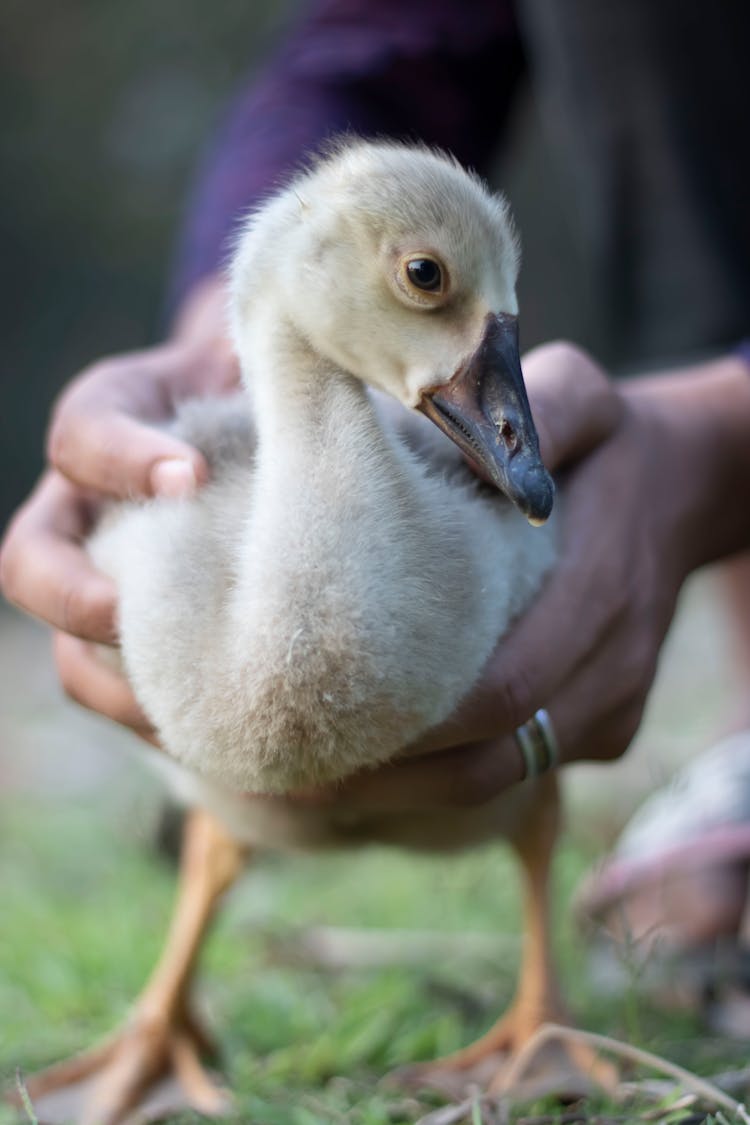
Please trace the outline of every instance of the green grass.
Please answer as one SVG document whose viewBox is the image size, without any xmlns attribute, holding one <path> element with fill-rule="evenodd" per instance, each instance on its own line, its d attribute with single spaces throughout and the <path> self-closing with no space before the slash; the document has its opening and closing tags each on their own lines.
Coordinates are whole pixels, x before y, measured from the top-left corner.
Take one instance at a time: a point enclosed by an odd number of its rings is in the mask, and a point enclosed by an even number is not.
<svg viewBox="0 0 750 1125">
<path fill-rule="evenodd" d="M 519 907 L 515 864 L 505 848 L 494 847 L 455 858 L 416 858 L 383 849 L 342 856 L 268 857 L 250 869 L 209 941 L 203 961 L 201 1000 L 221 1043 L 224 1069 L 237 1096 L 237 1121 L 257 1125 L 318 1125 L 322 1122 L 385 1125 L 415 1120 L 429 1105 L 391 1092 L 378 1081 L 392 1067 L 448 1051 L 466 1042 L 490 1024 L 511 996 L 517 962 Z M 135 800 L 125 808 L 17 805 L 0 808 L 0 1076 L 11 1083 L 19 1066 L 26 1073 L 79 1049 L 118 1024 L 156 959 L 170 910 L 175 875 L 150 847 L 152 819 Z M 709 1045 L 692 1021 L 655 1011 L 628 985 L 620 995 L 600 997 L 588 978 L 586 953 L 565 909 L 574 887 L 592 857 L 586 845 L 567 840 L 556 863 L 557 945 L 569 1002 L 580 1026 L 624 1038 L 709 1074 L 742 1058 L 733 1044 Z M 274 954 L 294 932 L 316 924 L 498 934 L 496 958 L 465 957 L 410 966 L 328 972 L 283 963 Z M 557 1115 L 560 1108 L 548 1100 L 523 1111 Z M 478 1125 L 482 1113 L 476 1108 L 467 1120 Z M 183 1114 L 173 1124 L 199 1120 Z M 12 1119 L 0 1109 L 0 1123 Z"/>
</svg>

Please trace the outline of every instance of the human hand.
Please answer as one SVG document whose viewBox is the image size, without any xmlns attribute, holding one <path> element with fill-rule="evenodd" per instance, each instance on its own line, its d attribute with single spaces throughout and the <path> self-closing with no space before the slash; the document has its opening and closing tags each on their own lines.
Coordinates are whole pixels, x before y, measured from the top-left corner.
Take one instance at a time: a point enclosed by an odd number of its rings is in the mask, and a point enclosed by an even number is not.
<svg viewBox="0 0 750 1125">
<path fill-rule="evenodd" d="M 191 298 L 169 343 L 143 351 L 106 359 L 85 370 L 65 388 L 54 410 L 48 443 L 50 467 L 9 526 L 0 554 L 0 583 L 7 599 L 53 626 L 55 633 L 55 654 L 63 687 L 77 701 L 133 728 L 151 739 L 151 729 L 123 677 L 95 656 L 95 644 L 116 644 L 116 593 L 113 582 L 95 569 L 82 545 L 94 524 L 102 499 L 158 495 L 188 495 L 207 479 L 208 468 L 200 452 L 162 429 L 180 400 L 199 394 L 228 392 L 237 387 L 238 367 L 224 334 L 223 294 L 218 284 L 209 282 Z"/>
<path fill-rule="evenodd" d="M 706 514 L 720 507 L 728 483 L 713 470 L 722 444 L 711 418 L 711 405 L 723 397 L 731 416 L 733 395 L 744 418 L 745 447 L 750 436 L 750 384 L 746 374 L 721 363 L 702 382 L 661 377 L 616 391 L 586 356 L 564 344 L 530 353 L 523 366 L 546 463 L 557 470 L 574 461 L 561 477 L 561 543 L 558 565 L 537 600 L 499 645 L 477 686 L 450 719 L 392 763 L 348 780 L 338 787 L 304 795 L 310 801 L 382 810 L 481 805 L 523 777 L 523 761 L 512 732 L 543 706 L 549 712 L 563 761 L 614 758 L 625 751 L 637 729 L 682 582 L 691 569 L 724 550 L 735 534 Z M 738 447 L 742 428 L 735 425 Z"/>
</svg>

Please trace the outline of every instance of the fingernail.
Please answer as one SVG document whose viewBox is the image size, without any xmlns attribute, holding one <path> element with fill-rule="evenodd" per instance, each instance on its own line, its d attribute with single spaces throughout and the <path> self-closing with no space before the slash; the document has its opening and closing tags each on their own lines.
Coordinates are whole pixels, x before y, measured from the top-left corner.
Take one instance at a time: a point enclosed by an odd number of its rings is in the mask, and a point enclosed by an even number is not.
<svg viewBox="0 0 750 1125">
<path fill-rule="evenodd" d="M 153 493 L 159 496 L 178 498 L 189 498 L 196 492 L 197 482 L 194 468 L 190 461 L 179 459 L 168 459 L 156 463 L 151 469 L 151 482 Z"/>
</svg>

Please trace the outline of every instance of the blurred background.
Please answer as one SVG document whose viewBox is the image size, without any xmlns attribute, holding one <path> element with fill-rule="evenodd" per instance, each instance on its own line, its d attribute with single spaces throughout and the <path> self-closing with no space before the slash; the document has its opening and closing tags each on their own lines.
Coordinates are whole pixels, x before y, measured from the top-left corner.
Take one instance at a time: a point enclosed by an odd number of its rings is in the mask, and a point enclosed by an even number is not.
<svg viewBox="0 0 750 1125">
<path fill-rule="evenodd" d="M 152 343 L 165 331 L 164 292 L 183 201 L 196 158 L 232 90 L 251 72 L 278 36 L 290 4 L 274 0 L 219 0 L 208 6 L 197 0 L 170 0 L 156 5 L 140 0 L 124 5 L 112 0 L 74 0 L 63 5 L 44 0 L 30 8 L 19 0 L 5 0 L 0 41 L 0 163 L 0 222 L 2 229 L 0 328 L 3 349 L 2 406 L 0 413 L 0 525 L 28 490 L 40 467 L 45 422 L 51 400 L 64 381 L 95 357 Z"/>
<path fill-rule="evenodd" d="M 4 1 L 0 52 L 0 227 L 0 338 L 2 342 L 0 433 L 0 529 L 41 470 L 45 426 L 52 401 L 67 378 L 101 355 L 142 347 L 161 338 L 166 328 L 165 292 L 191 171 L 233 91 L 263 62 L 299 6 L 292 0 L 129 0 Z M 0 962 L 0 1009 L 14 1017 L 0 1022 L 0 1069 L 56 1058 L 112 1025 L 111 1005 L 124 1007 L 147 969 L 158 927 L 151 919 L 168 908 L 170 879 L 153 874 L 151 841 L 160 798 L 128 735 L 62 699 L 52 667 L 47 630 L 0 604 L 0 874 L 8 944 Z M 596 842 L 575 854 L 569 887 L 594 853 L 607 845 L 640 796 L 730 724 L 738 693 L 726 629 L 709 575 L 692 585 L 664 658 L 660 682 L 635 750 L 617 767 L 579 767 L 573 779 L 571 830 Z M 520 293 L 523 346 L 561 335 L 586 345 L 606 361 L 615 354 L 578 225 L 577 202 L 549 145 L 531 94 L 527 90 L 519 99 L 510 142 L 495 177 L 510 197 L 525 248 Z M 264 919 L 293 905 L 301 919 L 408 925 L 460 927 L 468 922 L 496 933 L 494 909 L 477 917 L 481 867 L 466 866 L 461 901 L 443 893 L 443 865 L 427 878 L 419 866 L 390 914 L 383 905 L 407 866 L 389 857 L 370 884 L 355 873 L 336 898 L 325 868 L 293 868 L 286 885 L 275 870 L 252 883 L 256 914 Z M 253 1000 L 299 1019 L 300 983 L 265 973 L 259 983 L 278 992 Z M 240 907 L 240 937 L 226 957 L 224 1008 L 233 1004 L 236 963 L 244 966 L 248 945 Z M 298 1033 L 304 1048 L 329 1016 L 327 1007 L 310 1015 L 310 1027 L 279 1030 L 279 1044 Z M 249 1008 L 238 1008 L 235 1023 L 243 1059 L 249 1034 L 261 1034 Z M 133 839 L 143 844 L 144 867 L 134 871 Z M 494 861 L 486 863 L 488 886 L 495 878 Z M 101 927 L 116 911 L 121 925 Z M 118 878 L 130 905 L 122 909 Z"/>
<path fill-rule="evenodd" d="M 111 0 L 40 0 L 32 8 L 18 0 L 5 0 L 0 41 L 0 164 L 0 224 L 2 228 L 0 335 L 2 342 L 2 409 L 0 413 L 0 528 L 29 489 L 41 466 L 44 429 L 51 401 L 64 381 L 96 357 L 153 343 L 165 330 L 165 292 L 177 230 L 195 162 L 233 91 L 261 64 L 300 5 L 292 0 L 216 0 L 209 7 L 197 0 L 165 0 L 157 6 L 140 0 L 124 5 Z M 520 97 L 508 153 L 496 176 L 511 197 L 524 244 L 522 284 L 523 336 L 525 346 L 562 333 L 606 355 L 582 251 L 575 232 L 576 210 L 545 140 L 530 96 Z"/>
</svg>

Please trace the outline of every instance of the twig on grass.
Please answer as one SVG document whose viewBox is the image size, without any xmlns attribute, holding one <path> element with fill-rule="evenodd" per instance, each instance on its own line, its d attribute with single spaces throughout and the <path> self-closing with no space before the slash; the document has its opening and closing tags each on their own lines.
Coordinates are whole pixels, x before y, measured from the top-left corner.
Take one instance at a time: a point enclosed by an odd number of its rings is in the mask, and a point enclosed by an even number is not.
<svg viewBox="0 0 750 1125">
<path fill-rule="evenodd" d="M 733 1113 L 743 1125 L 750 1125 L 750 1116 L 743 1105 L 725 1093 L 714 1084 L 655 1054 L 603 1035 L 570 1028 L 555 1024 L 544 1024 L 521 1049 L 511 1064 L 505 1077 L 504 1088 L 509 1091 L 516 1085 L 532 1059 L 546 1043 L 555 1040 L 572 1042 L 606 1051 L 669 1075 L 686 1090 L 696 1094 L 710 1105 L 718 1106 Z"/>
<path fill-rule="evenodd" d="M 21 1070 L 17 1067 L 15 1078 L 18 1096 L 22 1106 L 32 1125 L 39 1125 L 30 1096 L 26 1087 L 24 1078 Z"/>
</svg>

